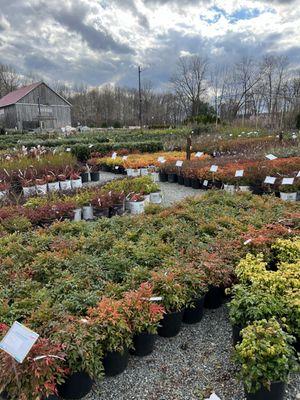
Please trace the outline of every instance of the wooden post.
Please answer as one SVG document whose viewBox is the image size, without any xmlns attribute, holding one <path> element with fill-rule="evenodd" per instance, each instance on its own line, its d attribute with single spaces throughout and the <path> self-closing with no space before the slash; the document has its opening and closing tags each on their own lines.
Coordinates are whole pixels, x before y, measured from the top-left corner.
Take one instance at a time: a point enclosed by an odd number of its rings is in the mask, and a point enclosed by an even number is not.
<svg viewBox="0 0 300 400">
<path fill-rule="evenodd" d="M 186 160 L 190 160 L 191 158 L 192 142 L 192 138 L 190 134 L 187 138 L 186 154 Z"/>
</svg>

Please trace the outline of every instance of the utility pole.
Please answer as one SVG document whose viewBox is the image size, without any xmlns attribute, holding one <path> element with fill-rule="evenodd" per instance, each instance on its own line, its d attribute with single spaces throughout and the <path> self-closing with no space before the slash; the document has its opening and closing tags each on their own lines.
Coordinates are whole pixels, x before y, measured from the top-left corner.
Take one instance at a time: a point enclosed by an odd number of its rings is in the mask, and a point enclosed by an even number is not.
<svg viewBox="0 0 300 400">
<path fill-rule="evenodd" d="M 140 65 L 138 68 L 138 74 L 139 90 L 139 121 L 140 127 L 142 130 L 142 101 L 141 84 L 141 73 L 142 71 Z"/>
</svg>

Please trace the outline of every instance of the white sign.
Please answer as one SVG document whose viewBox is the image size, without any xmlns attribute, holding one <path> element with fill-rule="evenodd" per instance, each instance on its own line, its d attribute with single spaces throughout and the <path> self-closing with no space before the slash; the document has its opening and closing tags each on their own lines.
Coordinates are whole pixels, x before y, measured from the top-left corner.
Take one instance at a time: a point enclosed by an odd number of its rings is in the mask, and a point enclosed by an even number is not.
<svg viewBox="0 0 300 400">
<path fill-rule="evenodd" d="M 208 182 L 209 181 L 205 180 L 204 179 L 203 186 L 208 186 Z"/>
<path fill-rule="evenodd" d="M 218 166 L 216 165 L 212 165 L 210 169 L 210 172 L 217 172 L 218 168 Z"/>
<path fill-rule="evenodd" d="M 267 176 L 265 179 L 264 183 L 269 184 L 274 184 L 276 180 L 276 177 Z"/>
<path fill-rule="evenodd" d="M 164 157 L 159 157 L 158 160 L 158 162 L 163 163 L 166 161 Z"/>
<path fill-rule="evenodd" d="M 95 145 L 91 144 L 90 143 L 89 148 L 91 148 Z"/>
<path fill-rule="evenodd" d="M 201 152 L 197 152 L 195 155 L 195 157 L 199 158 L 203 156 L 202 155 L 205 153 Z"/>
<path fill-rule="evenodd" d="M 270 160 L 274 160 L 278 158 L 272 154 L 268 154 L 267 156 L 266 154 L 266 158 Z"/>
<path fill-rule="evenodd" d="M 235 177 L 243 177 L 244 173 L 244 170 L 237 170 L 235 173 Z"/>
<path fill-rule="evenodd" d="M 282 185 L 293 185 L 294 183 L 294 178 L 283 178 L 282 183 Z"/>
<path fill-rule="evenodd" d="M 162 297 L 152 297 L 148 300 L 153 301 L 160 301 L 164 298 Z"/>
<path fill-rule="evenodd" d="M 113 152 L 111 157 L 112 159 L 116 159 L 117 155 L 117 153 L 115 152 Z"/>
<path fill-rule="evenodd" d="M 22 363 L 33 346 L 38 339 L 39 335 L 18 322 L 14 322 L 14 323 L 10 329 L 4 337 L 0 343 L 0 348 L 13 357 L 17 362 Z"/>
<path fill-rule="evenodd" d="M 176 166 L 178 167 L 182 167 L 183 163 L 184 162 L 179 160 L 177 161 L 176 162 Z"/>
</svg>

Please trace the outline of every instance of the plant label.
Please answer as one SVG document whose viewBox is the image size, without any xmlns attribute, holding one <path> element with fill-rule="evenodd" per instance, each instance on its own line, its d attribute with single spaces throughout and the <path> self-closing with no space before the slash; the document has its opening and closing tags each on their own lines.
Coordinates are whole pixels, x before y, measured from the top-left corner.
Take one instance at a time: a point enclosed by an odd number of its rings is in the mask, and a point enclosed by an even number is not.
<svg viewBox="0 0 300 400">
<path fill-rule="evenodd" d="M 205 180 L 204 179 L 203 186 L 207 187 L 208 186 L 208 182 L 209 181 Z"/>
<path fill-rule="evenodd" d="M 128 156 L 125 156 L 125 154 L 122 158 L 123 160 L 127 160 Z"/>
<path fill-rule="evenodd" d="M 294 178 L 283 178 L 282 183 L 282 185 L 293 185 L 294 183 Z"/>
<path fill-rule="evenodd" d="M 93 144 L 91 144 L 90 143 L 89 148 L 92 148 L 93 146 Z"/>
<path fill-rule="evenodd" d="M 222 400 L 213 392 L 210 397 L 205 399 L 206 400 Z"/>
<path fill-rule="evenodd" d="M 218 166 L 216 165 L 212 165 L 210 169 L 210 172 L 217 172 L 218 168 Z"/>
<path fill-rule="evenodd" d="M 297 177 L 300 177 L 300 170 L 297 175 Z"/>
<path fill-rule="evenodd" d="M 244 244 L 245 245 L 249 244 L 250 242 L 251 244 L 252 239 L 249 239 L 245 241 Z"/>
<path fill-rule="evenodd" d="M 166 161 L 164 157 L 158 157 L 158 162 L 163 163 Z"/>
<path fill-rule="evenodd" d="M 115 169 L 118 170 L 119 168 L 119 166 L 115 166 Z"/>
<path fill-rule="evenodd" d="M 265 179 L 264 183 L 269 184 L 274 184 L 276 180 L 276 177 L 267 176 Z"/>
<path fill-rule="evenodd" d="M 148 300 L 153 301 L 155 302 L 156 301 L 162 301 L 163 297 L 159 296 L 161 297 L 152 297 Z"/>
<path fill-rule="evenodd" d="M 195 157 L 199 158 L 203 156 L 202 155 L 205 153 L 201 152 L 197 152 L 195 155 Z"/>
<path fill-rule="evenodd" d="M 18 322 L 14 322 L 14 323 L 10 329 L 4 337 L 0 343 L 0 348 L 14 358 L 17 362 L 22 363 L 37 340 L 39 335 Z"/>
<path fill-rule="evenodd" d="M 71 152 L 71 148 L 66 148 L 66 152 Z"/>
<path fill-rule="evenodd" d="M 243 177 L 244 173 L 244 170 L 237 170 L 235 173 L 235 177 Z"/>
<path fill-rule="evenodd" d="M 116 159 L 117 155 L 116 151 L 115 153 L 114 151 L 111 157 L 112 159 Z"/>
<path fill-rule="evenodd" d="M 270 160 L 274 160 L 278 158 L 272 154 L 268 154 L 267 156 L 266 154 L 266 158 Z"/>
<path fill-rule="evenodd" d="M 176 162 L 176 166 L 178 167 L 182 167 L 183 163 L 184 162 L 179 160 L 177 161 Z"/>
</svg>

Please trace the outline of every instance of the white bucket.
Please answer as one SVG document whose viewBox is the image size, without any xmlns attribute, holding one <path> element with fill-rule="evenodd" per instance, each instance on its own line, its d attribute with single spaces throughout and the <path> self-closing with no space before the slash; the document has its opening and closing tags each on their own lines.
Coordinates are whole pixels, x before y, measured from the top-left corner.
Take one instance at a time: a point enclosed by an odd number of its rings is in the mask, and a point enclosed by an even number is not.
<svg viewBox="0 0 300 400">
<path fill-rule="evenodd" d="M 224 190 L 229 193 L 233 194 L 235 191 L 235 186 L 233 185 L 228 185 L 224 184 Z"/>
<path fill-rule="evenodd" d="M 150 195 L 146 195 L 144 196 L 145 200 L 144 199 L 145 203 L 145 204 L 149 204 L 150 202 Z"/>
<path fill-rule="evenodd" d="M 150 194 L 150 202 L 154 204 L 161 204 L 162 202 L 162 196 L 161 192 L 155 192 Z"/>
<path fill-rule="evenodd" d="M 140 171 L 140 175 L 143 176 L 147 176 L 148 174 L 148 168 L 141 168 Z"/>
<path fill-rule="evenodd" d="M 67 191 L 72 189 L 71 182 L 71 180 L 67 180 L 65 181 L 61 181 L 60 184 L 60 189 L 63 191 Z"/>
<path fill-rule="evenodd" d="M 155 182 L 159 182 L 159 173 L 157 172 L 152 172 L 150 175 L 153 181 L 153 182 L 157 183 Z"/>
<path fill-rule="evenodd" d="M 140 201 L 136 202 L 129 202 L 130 213 L 134 215 L 140 214 L 144 213 L 145 203 L 145 201 Z"/>
<path fill-rule="evenodd" d="M 251 190 L 250 191 L 250 186 L 241 185 L 243 186 L 239 186 L 238 189 L 240 192 L 250 192 Z"/>
<path fill-rule="evenodd" d="M 74 212 L 74 221 L 76 222 L 81 221 L 82 217 L 82 210 L 83 209 L 80 208 L 76 209 L 72 212 Z"/>
<path fill-rule="evenodd" d="M 140 176 L 140 169 L 133 169 L 132 172 L 131 176 L 134 177 L 136 177 Z"/>
<path fill-rule="evenodd" d="M 73 180 L 71 180 L 71 183 L 72 189 L 77 189 L 82 188 L 83 184 L 82 183 L 82 179 L 80 176 L 80 178 Z"/>
<path fill-rule="evenodd" d="M 38 195 L 46 195 L 47 193 L 47 184 L 42 184 L 44 185 L 36 185 L 36 191 Z"/>
<path fill-rule="evenodd" d="M 2 191 L 0 191 L 0 199 L 6 197 L 6 196 L 8 193 L 8 191 L 6 190 Z"/>
<path fill-rule="evenodd" d="M 290 201 L 294 202 L 297 201 L 297 192 L 292 193 L 288 193 L 280 192 L 280 198 L 285 201 Z"/>
<path fill-rule="evenodd" d="M 131 168 L 127 168 L 129 169 L 126 169 L 127 176 L 130 177 L 131 177 L 134 170 Z"/>
<path fill-rule="evenodd" d="M 36 187 L 34 186 L 30 186 L 32 187 L 23 187 L 23 193 L 25 197 L 34 196 L 36 193 Z"/>
<path fill-rule="evenodd" d="M 49 182 L 48 185 L 48 191 L 51 192 L 56 192 L 60 190 L 60 183 L 58 182 Z"/>
<path fill-rule="evenodd" d="M 93 207 L 91 206 L 84 206 L 83 209 L 83 219 L 86 220 L 92 220 L 94 218 L 93 213 Z"/>
</svg>

